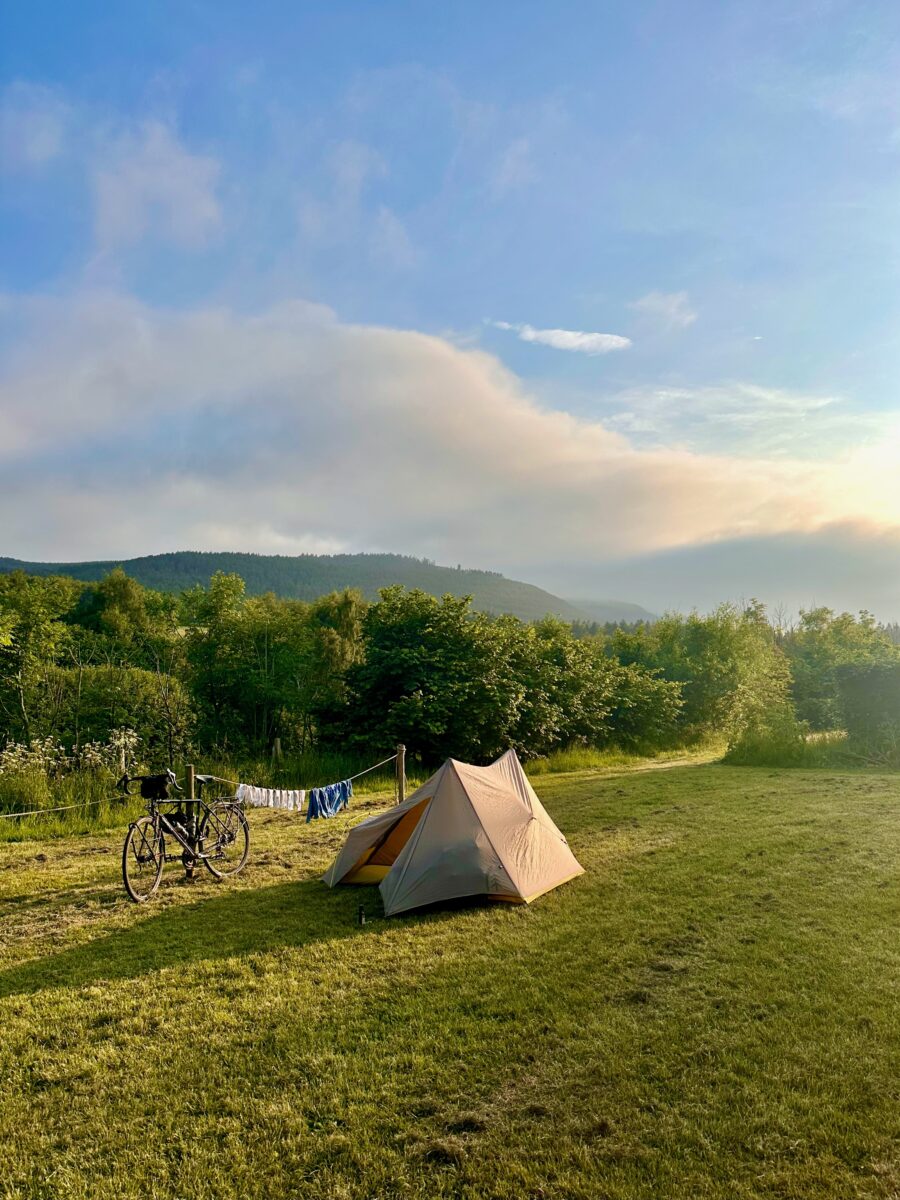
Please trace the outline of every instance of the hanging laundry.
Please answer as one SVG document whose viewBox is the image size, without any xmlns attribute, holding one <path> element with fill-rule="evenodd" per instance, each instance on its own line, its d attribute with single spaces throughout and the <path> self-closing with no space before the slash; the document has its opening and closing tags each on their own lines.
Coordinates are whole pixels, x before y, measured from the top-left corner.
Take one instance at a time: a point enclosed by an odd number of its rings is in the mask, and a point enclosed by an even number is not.
<svg viewBox="0 0 900 1200">
<path fill-rule="evenodd" d="M 291 811 L 301 812 L 306 799 L 306 790 L 269 789 L 241 783 L 236 790 L 236 799 L 252 807 L 265 807 Z"/>
<path fill-rule="evenodd" d="M 330 817 L 348 806 L 349 800 L 353 794 L 352 781 L 348 779 L 341 782 L 310 790 L 307 811 L 307 822 L 320 817 Z"/>
</svg>

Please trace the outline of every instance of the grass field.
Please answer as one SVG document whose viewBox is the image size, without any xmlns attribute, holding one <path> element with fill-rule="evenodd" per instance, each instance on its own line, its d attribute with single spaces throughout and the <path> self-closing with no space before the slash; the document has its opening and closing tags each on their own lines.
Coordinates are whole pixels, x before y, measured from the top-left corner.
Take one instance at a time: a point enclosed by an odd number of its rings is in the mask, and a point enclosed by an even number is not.
<svg viewBox="0 0 900 1200">
<path fill-rule="evenodd" d="M 0 1193 L 1 1197 L 370 1200 L 393 1197 L 535 1200 L 739 1197 L 900 1197 L 900 777 L 887 775 L 677 765 L 666 769 L 547 774 L 536 783 L 587 873 L 528 908 L 474 905 L 357 926 L 357 906 L 378 913 L 377 891 L 326 888 L 317 881 L 351 822 L 380 805 L 369 797 L 345 818 L 307 826 L 286 814 L 254 811 L 252 862 L 236 882 L 180 882 L 173 866 L 156 900 L 141 909 L 126 903 L 118 876 L 121 832 L 0 846 Z"/>
</svg>

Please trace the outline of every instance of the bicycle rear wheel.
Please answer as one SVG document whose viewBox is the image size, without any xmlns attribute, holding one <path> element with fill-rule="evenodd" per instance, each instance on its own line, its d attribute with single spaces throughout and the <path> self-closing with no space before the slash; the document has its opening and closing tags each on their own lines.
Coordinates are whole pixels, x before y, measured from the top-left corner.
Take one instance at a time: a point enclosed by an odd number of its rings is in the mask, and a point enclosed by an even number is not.
<svg viewBox="0 0 900 1200">
<path fill-rule="evenodd" d="M 136 903 L 145 902 L 154 894 L 159 885 L 165 860 L 164 838 L 150 816 L 142 816 L 130 826 L 123 846 L 122 863 L 123 881 L 129 896 Z"/>
<path fill-rule="evenodd" d="M 204 836 L 204 864 L 215 877 L 221 879 L 238 873 L 246 863 L 249 853 L 249 827 L 245 816 L 239 805 L 227 800 L 210 805 Z"/>
</svg>

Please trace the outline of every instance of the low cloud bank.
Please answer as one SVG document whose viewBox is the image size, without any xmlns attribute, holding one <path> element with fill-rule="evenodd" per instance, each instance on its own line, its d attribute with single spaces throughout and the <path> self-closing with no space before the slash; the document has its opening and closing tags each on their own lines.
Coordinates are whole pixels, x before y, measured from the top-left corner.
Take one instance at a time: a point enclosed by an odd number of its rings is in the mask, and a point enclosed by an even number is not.
<svg viewBox="0 0 900 1200">
<path fill-rule="evenodd" d="M 294 302 L 252 316 L 221 309 L 186 312 L 158 311 L 118 294 L 88 294 L 64 299 L 7 299 L 0 305 L 7 366 L 0 383 L 0 553 L 33 559 L 114 557 L 186 547 L 275 551 L 391 549 L 540 577 L 558 589 L 585 564 L 595 567 L 685 547 L 814 532 L 841 520 L 881 529 L 900 526 L 900 501 L 890 447 L 870 445 L 828 462 L 740 457 L 662 447 L 642 449 L 602 424 L 540 407 L 496 358 L 418 333 L 342 324 L 324 307 Z M 774 571 L 760 553 L 757 593 L 762 594 Z M 647 595 L 650 608 L 666 599 Z M 551 563 L 560 582 L 546 578 Z"/>
</svg>

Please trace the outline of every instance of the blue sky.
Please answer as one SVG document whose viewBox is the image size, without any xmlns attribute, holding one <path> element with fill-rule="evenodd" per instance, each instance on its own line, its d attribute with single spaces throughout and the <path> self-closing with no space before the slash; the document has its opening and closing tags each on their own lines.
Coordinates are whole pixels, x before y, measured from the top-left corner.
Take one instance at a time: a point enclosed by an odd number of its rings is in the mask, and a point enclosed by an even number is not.
<svg viewBox="0 0 900 1200">
<path fill-rule="evenodd" d="M 9 541 L 0 551 L 28 558 L 112 556 L 199 545 L 247 549 L 390 549 L 517 572 L 564 591 L 636 588 L 650 606 L 706 604 L 737 592 L 795 605 L 818 599 L 900 612 L 900 581 L 884 577 L 900 518 L 894 463 L 898 372 L 898 163 L 900 159 L 900 9 L 893 3 L 794 3 L 240 4 L 7 5 L 0 32 L 0 339 L 4 354 L 0 415 L 10 460 L 0 491 Z M 802 575 L 773 569 L 766 538 L 802 540 Z M 198 471 L 190 450 L 198 438 L 215 445 L 215 464 Z M 223 469 L 239 474 L 243 507 L 221 497 Z M 330 510 L 312 490 L 330 472 L 342 485 Z M 406 444 L 408 457 L 391 460 L 375 435 Z M 248 358 L 223 375 L 221 365 L 241 343 Z M 482 411 L 486 446 L 468 438 Z M 166 468 L 146 469 L 148 449 Z"/>
</svg>

